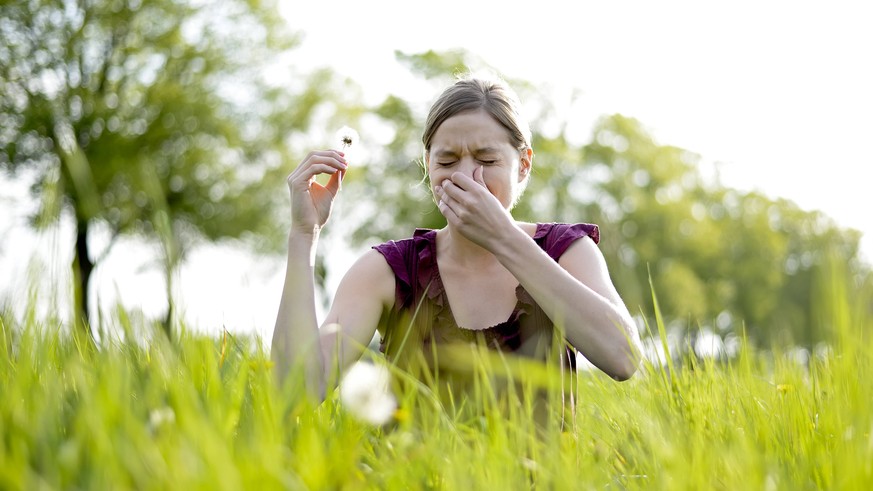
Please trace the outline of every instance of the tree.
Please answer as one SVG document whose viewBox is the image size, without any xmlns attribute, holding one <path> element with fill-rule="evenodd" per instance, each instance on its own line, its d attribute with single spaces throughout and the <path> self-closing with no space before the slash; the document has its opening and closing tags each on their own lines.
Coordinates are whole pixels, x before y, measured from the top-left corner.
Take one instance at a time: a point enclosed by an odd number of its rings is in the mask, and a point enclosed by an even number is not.
<svg viewBox="0 0 873 491">
<path fill-rule="evenodd" d="M 594 187 L 586 210 L 606 228 L 603 250 L 628 303 L 652 311 L 651 293 L 646 289 L 650 273 L 661 305 L 676 327 L 716 326 L 737 331 L 742 324 L 751 340 L 766 343 L 794 343 L 809 345 L 827 338 L 827 333 L 818 331 L 813 309 L 818 300 L 815 296 L 816 282 L 831 255 L 845 260 L 852 281 L 869 282 L 870 268 L 858 259 L 860 233 L 840 228 L 822 212 L 801 210 L 795 203 L 782 199 L 774 200 L 755 192 L 741 192 L 703 179 L 697 166 L 700 156 L 679 148 L 658 144 L 637 120 L 619 115 L 604 117 L 594 130 L 591 142 L 583 148 L 584 163 L 580 181 Z M 590 179 L 591 174 L 605 178 Z"/>
<path fill-rule="evenodd" d="M 284 179 L 288 133 L 306 131 L 326 93 L 335 88 L 335 77 L 328 71 L 315 72 L 299 87 L 275 86 L 264 75 L 267 67 L 298 42 L 283 26 L 271 3 L 240 0 L 191 1 L 94 0 L 85 2 L 54 0 L 3 3 L 0 17 L 0 167 L 14 175 L 25 169 L 38 176 L 32 192 L 42 200 L 33 225 L 46 226 L 67 212 L 76 224 L 75 258 L 72 266 L 76 285 L 75 311 L 87 327 L 91 272 L 100 260 L 91 249 L 88 233 L 100 223 L 116 238 L 133 233 L 160 241 L 169 297 L 173 268 L 196 239 L 243 238 L 261 246 L 276 242 L 274 203 Z"/>
<path fill-rule="evenodd" d="M 531 183 L 512 215 L 521 220 L 589 221 L 601 225 L 603 252 L 616 285 L 633 312 L 651 313 L 654 307 L 648 281 L 651 275 L 662 309 L 672 328 L 693 334 L 697 326 L 711 326 L 725 334 L 745 327 L 751 340 L 761 342 L 788 341 L 810 345 L 826 337 L 826 333 L 816 331 L 813 310 L 816 280 L 831 250 L 846 259 L 857 284 L 870 285 L 870 267 L 857 261 L 859 233 L 839 228 L 823 213 L 805 211 L 786 200 L 773 200 L 756 193 L 744 193 L 703 178 L 699 166 L 702 157 L 688 150 L 658 143 L 639 121 L 622 115 L 605 115 L 596 125 L 586 145 L 571 143 L 558 104 L 573 105 L 573 93 L 568 101 L 559 101 L 548 87 L 536 87 L 524 81 L 510 80 L 531 113 L 535 159 Z M 353 239 L 357 245 L 410 235 L 413 226 L 441 227 L 446 223 L 435 207 L 426 186 L 409 185 L 424 178 L 418 162 L 421 150 L 420 136 L 425 115 L 416 109 L 423 105 L 391 95 L 372 111 L 380 127 L 388 126 L 391 136 L 383 150 L 374 153 L 364 173 L 350 173 L 345 200 L 355 201 Z M 434 81 L 434 92 L 449 83 L 456 73 L 487 68 L 487 64 L 465 52 L 398 54 L 399 59 L 424 79 Z M 391 203 L 391 207 L 377 207 L 374 203 Z"/>
<path fill-rule="evenodd" d="M 355 210 L 348 210 L 347 222 L 354 223 L 351 242 L 358 244 L 410 235 L 413 227 L 438 228 L 445 226 L 445 219 L 436 208 L 425 180 L 421 136 L 426 115 L 422 111 L 421 101 L 407 101 L 395 95 L 388 95 L 380 104 L 368 110 L 366 123 L 390 134 L 383 146 L 376 148 L 366 161 L 366 172 L 357 172 L 353 168 L 344 183 L 346 187 L 343 202 L 355 202 Z M 486 62 L 464 50 L 452 50 L 444 52 L 427 51 L 417 54 L 396 52 L 397 60 L 430 83 L 433 97 L 459 74 L 471 71 L 494 71 Z M 520 91 L 530 88 L 530 84 L 522 80 L 512 80 L 513 87 Z M 391 207 L 378 206 L 379 203 L 392 203 Z M 368 127 L 361 127 L 365 137 Z"/>
</svg>

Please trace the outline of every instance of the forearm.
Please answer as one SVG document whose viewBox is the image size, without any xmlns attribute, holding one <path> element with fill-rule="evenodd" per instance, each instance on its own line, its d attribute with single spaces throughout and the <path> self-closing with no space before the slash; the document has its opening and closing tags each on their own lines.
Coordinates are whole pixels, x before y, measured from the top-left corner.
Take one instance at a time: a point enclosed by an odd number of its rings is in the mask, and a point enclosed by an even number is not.
<svg viewBox="0 0 873 491">
<path fill-rule="evenodd" d="M 618 379 L 628 378 L 634 371 L 638 363 L 637 338 L 633 322 L 625 306 L 602 295 L 575 277 L 550 257 L 524 231 L 518 230 L 518 236 L 503 241 L 492 251 L 501 263 L 515 276 L 555 325 L 563 329 L 566 339 L 600 369 Z"/>
<path fill-rule="evenodd" d="M 314 265 L 318 234 L 306 234 L 292 231 L 288 240 L 288 254 L 284 286 L 272 339 L 271 355 L 278 378 L 281 384 L 289 374 L 302 372 L 307 389 L 312 396 L 321 399 L 324 391 L 324 373 L 322 355 L 319 343 L 318 323 L 315 306 Z"/>
</svg>

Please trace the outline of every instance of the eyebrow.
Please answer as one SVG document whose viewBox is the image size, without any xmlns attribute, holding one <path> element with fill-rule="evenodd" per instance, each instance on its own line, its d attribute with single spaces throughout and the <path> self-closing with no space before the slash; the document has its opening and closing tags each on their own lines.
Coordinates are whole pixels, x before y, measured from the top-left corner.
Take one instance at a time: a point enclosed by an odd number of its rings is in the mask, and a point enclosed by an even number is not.
<svg viewBox="0 0 873 491">
<path fill-rule="evenodd" d="M 473 152 L 474 155 L 497 153 L 498 149 L 494 147 L 482 147 L 484 148 L 475 149 Z M 440 150 L 434 153 L 436 157 L 456 157 L 458 156 L 457 152 L 450 150 Z"/>
<path fill-rule="evenodd" d="M 473 152 L 475 156 L 476 155 L 490 153 L 497 153 L 498 149 L 494 147 L 485 147 L 483 148 L 477 149 Z"/>
<path fill-rule="evenodd" d="M 445 157 L 457 157 L 457 155 L 455 152 L 448 150 L 440 150 L 435 153 L 436 158 Z"/>
</svg>

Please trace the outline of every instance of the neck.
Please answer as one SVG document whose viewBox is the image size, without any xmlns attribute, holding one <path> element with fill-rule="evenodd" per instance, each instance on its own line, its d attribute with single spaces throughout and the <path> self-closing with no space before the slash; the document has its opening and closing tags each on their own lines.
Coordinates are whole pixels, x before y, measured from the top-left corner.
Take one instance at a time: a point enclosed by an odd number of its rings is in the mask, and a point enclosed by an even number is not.
<svg viewBox="0 0 873 491">
<path fill-rule="evenodd" d="M 463 266 L 479 267 L 497 262 L 496 258 L 491 252 L 466 238 L 458 231 L 450 224 L 438 231 L 437 254 L 439 258 L 448 259 L 457 264 Z"/>
</svg>

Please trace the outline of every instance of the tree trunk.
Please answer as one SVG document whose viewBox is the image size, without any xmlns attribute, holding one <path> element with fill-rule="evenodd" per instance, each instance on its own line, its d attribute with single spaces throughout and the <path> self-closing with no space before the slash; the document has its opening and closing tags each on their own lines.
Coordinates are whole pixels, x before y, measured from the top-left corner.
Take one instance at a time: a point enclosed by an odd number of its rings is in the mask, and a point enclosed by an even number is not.
<svg viewBox="0 0 873 491">
<path fill-rule="evenodd" d="M 89 312 L 89 286 L 92 272 L 95 266 L 90 257 L 88 241 L 87 237 L 89 224 L 87 220 L 81 220 L 77 222 L 76 245 L 72 268 L 75 282 L 75 292 L 74 299 L 75 319 L 80 328 L 86 331 L 93 341 L 93 332 L 91 328 Z"/>
<path fill-rule="evenodd" d="M 168 277 L 166 285 L 167 285 L 167 297 L 168 301 L 167 306 L 167 312 L 162 324 L 167 339 L 172 340 L 173 338 L 173 328 L 175 313 L 175 309 L 172 294 L 172 280 L 168 278 L 172 275 L 172 269 L 167 269 L 166 273 Z"/>
</svg>

